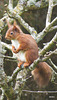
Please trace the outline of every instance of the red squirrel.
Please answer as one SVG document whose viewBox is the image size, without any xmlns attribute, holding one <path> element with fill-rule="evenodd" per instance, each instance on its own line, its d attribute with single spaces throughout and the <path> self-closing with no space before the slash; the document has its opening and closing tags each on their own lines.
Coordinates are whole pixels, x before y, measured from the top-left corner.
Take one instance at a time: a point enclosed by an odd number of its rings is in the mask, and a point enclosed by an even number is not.
<svg viewBox="0 0 57 100">
<path fill-rule="evenodd" d="M 6 33 L 5 38 L 9 40 L 11 40 L 12 44 L 12 49 L 13 53 L 15 53 L 17 58 L 18 58 L 19 63 L 18 64 L 19 69 L 23 63 L 24 68 L 25 67 L 26 68 L 27 67 L 35 61 L 33 60 L 35 60 L 39 57 L 38 52 L 38 46 L 36 42 L 31 35 L 27 34 L 24 34 L 20 28 L 16 23 L 16 22 L 15 20 L 13 25 L 9 25 L 11 24 L 7 21 L 8 26 L 9 28 Z M 34 79 L 37 83 L 39 87 L 43 87 L 47 85 L 48 85 L 49 82 L 51 78 L 52 74 L 52 72 L 50 66 L 45 62 L 40 62 L 32 72 L 32 74 L 34 78 Z"/>
</svg>

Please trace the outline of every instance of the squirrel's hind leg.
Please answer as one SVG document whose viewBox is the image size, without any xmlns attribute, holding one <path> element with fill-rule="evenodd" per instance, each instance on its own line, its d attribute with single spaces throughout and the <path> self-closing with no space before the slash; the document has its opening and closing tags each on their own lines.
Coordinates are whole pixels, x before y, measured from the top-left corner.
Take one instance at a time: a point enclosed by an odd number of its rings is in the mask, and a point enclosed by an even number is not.
<svg viewBox="0 0 57 100">
<path fill-rule="evenodd" d="M 28 67 L 30 64 L 27 62 L 26 62 L 23 64 L 24 68 Z"/>
<path fill-rule="evenodd" d="M 25 62 L 19 62 L 18 65 L 19 68 L 21 68 L 21 65 Z"/>
</svg>

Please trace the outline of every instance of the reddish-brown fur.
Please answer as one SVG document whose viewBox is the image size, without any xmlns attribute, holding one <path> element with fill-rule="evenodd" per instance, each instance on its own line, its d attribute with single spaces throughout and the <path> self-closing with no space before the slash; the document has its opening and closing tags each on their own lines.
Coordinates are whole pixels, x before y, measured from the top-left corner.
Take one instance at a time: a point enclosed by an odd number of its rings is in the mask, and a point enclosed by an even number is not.
<svg viewBox="0 0 57 100">
<path fill-rule="evenodd" d="M 41 87 L 46 87 L 44 86 L 48 85 L 49 81 L 51 78 L 51 73 L 52 73 L 49 65 L 45 62 L 40 62 L 36 68 L 32 71 L 32 75 L 34 76 L 34 80 L 36 81 L 40 88 Z"/>
<path fill-rule="evenodd" d="M 22 50 L 23 51 L 25 51 L 26 62 L 20 61 L 20 63 L 18 63 L 19 68 L 24 62 L 24 67 L 26 67 L 30 65 L 32 63 L 33 63 L 34 60 L 38 58 L 38 47 L 35 41 L 32 37 L 31 35 L 25 34 L 24 34 L 18 25 L 17 26 L 15 21 L 14 24 L 15 25 L 10 25 L 8 21 L 7 23 L 8 23 L 9 30 L 8 28 L 5 38 L 11 40 L 17 40 L 20 44 L 20 46 L 16 49 L 12 44 L 12 51 L 15 53 L 17 53 Z M 40 62 L 36 68 L 32 71 L 32 76 L 33 74 L 34 78 L 39 86 L 42 87 L 48 84 L 48 83 L 51 78 L 52 73 L 50 68 L 48 64 L 45 62 Z M 13 35 L 11 35 L 11 32 L 13 32 Z"/>
</svg>

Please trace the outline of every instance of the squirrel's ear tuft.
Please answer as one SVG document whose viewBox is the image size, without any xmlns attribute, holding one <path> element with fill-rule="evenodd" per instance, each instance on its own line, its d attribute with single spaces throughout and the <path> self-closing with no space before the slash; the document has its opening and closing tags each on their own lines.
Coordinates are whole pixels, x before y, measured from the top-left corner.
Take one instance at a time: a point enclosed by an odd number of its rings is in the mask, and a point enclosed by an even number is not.
<svg viewBox="0 0 57 100">
<path fill-rule="evenodd" d="M 11 26 L 11 25 L 7 19 L 6 21 L 9 29 Z"/>
<path fill-rule="evenodd" d="M 16 22 L 15 20 L 13 27 L 13 28 L 16 32 L 20 32 L 19 28 L 16 23 Z"/>
<path fill-rule="evenodd" d="M 14 21 L 13 28 L 16 32 L 18 29 L 17 24 L 15 20 Z"/>
<path fill-rule="evenodd" d="M 18 25 L 17 24 L 15 20 L 14 21 L 14 26 Z"/>
<path fill-rule="evenodd" d="M 13 29 L 17 32 L 22 34 L 23 33 L 19 26 L 17 24 L 15 20 L 14 19 Z"/>
</svg>

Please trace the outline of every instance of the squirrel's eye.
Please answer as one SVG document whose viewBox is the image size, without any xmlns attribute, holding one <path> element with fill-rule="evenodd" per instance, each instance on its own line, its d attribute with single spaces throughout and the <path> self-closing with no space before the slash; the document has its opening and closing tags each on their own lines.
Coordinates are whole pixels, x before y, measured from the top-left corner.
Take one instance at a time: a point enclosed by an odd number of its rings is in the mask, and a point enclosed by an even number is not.
<svg viewBox="0 0 57 100">
<path fill-rule="evenodd" d="M 13 32 L 11 32 L 11 34 L 12 36 Z"/>
</svg>

